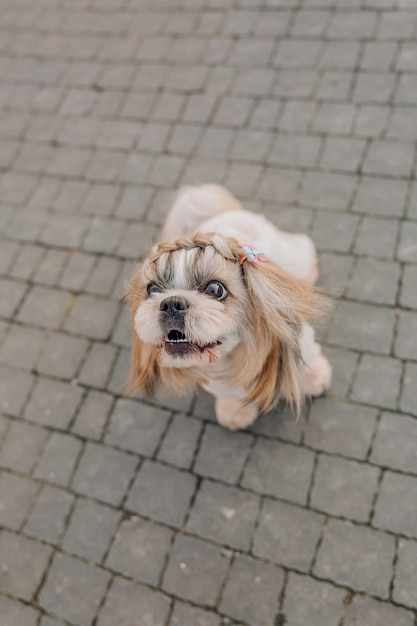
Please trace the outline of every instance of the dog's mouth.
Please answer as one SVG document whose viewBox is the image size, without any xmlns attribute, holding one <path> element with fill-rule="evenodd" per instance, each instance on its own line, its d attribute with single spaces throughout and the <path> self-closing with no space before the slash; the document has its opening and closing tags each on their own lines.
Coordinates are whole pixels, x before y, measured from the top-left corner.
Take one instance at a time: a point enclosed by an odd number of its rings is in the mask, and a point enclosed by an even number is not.
<svg viewBox="0 0 417 626">
<path fill-rule="evenodd" d="M 191 342 L 187 338 L 181 331 L 173 329 L 168 334 L 164 336 L 164 346 L 167 353 L 173 356 L 186 356 L 192 353 L 198 352 L 202 353 L 206 350 L 212 349 L 221 344 L 221 341 L 217 341 L 209 343 L 203 345 Z"/>
</svg>

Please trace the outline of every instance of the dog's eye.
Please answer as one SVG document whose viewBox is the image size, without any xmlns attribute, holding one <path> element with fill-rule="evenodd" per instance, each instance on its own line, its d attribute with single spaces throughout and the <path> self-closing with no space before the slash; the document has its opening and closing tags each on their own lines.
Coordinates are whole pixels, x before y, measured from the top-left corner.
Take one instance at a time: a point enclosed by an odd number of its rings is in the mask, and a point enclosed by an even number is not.
<svg viewBox="0 0 417 626">
<path fill-rule="evenodd" d="M 204 293 L 217 299 L 217 300 L 221 300 L 225 298 L 228 294 L 227 290 L 223 284 L 217 281 L 212 281 L 207 284 Z"/>
<path fill-rule="evenodd" d="M 161 293 L 162 290 L 154 283 L 152 283 L 148 285 L 147 290 L 148 296 L 150 296 L 157 293 Z"/>
</svg>

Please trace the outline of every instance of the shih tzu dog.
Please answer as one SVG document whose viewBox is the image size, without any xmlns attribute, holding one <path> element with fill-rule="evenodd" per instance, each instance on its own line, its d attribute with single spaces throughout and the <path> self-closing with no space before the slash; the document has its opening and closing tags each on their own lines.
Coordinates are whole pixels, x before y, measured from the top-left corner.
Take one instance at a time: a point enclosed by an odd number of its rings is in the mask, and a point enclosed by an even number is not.
<svg viewBox="0 0 417 626">
<path fill-rule="evenodd" d="M 156 386 L 165 386 L 177 393 L 187 392 L 200 385 L 214 396 L 216 417 L 220 424 L 231 430 L 248 427 L 259 414 L 268 411 L 283 398 L 299 411 L 304 397 L 321 395 L 331 384 L 331 366 L 321 351 L 310 322 L 321 320 L 329 308 L 329 299 L 313 287 L 318 275 L 316 252 L 312 242 L 306 235 L 284 233 L 262 216 L 243 210 L 239 203 L 228 191 L 216 185 L 203 185 L 198 187 L 186 187 L 180 190 L 165 222 L 161 242 L 154 247 L 127 283 L 127 296 L 131 309 L 132 331 L 132 355 L 129 382 L 131 391 L 139 390 L 146 395 L 152 394 Z"/>
</svg>

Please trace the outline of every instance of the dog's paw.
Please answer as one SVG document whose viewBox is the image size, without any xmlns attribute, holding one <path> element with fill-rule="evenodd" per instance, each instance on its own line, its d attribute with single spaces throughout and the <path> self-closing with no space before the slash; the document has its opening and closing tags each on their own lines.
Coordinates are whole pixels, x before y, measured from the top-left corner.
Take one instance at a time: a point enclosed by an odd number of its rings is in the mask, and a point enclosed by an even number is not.
<svg viewBox="0 0 417 626">
<path fill-rule="evenodd" d="M 229 430 L 237 430 L 246 428 L 252 424 L 258 416 L 258 412 L 255 405 L 244 405 L 241 401 L 231 398 L 216 398 L 215 407 L 216 415 L 218 423 Z"/>
<path fill-rule="evenodd" d="M 327 358 L 321 353 L 314 361 L 312 365 L 306 372 L 306 395 L 314 397 L 322 395 L 327 390 L 330 388 L 332 379 L 332 368 Z"/>
</svg>

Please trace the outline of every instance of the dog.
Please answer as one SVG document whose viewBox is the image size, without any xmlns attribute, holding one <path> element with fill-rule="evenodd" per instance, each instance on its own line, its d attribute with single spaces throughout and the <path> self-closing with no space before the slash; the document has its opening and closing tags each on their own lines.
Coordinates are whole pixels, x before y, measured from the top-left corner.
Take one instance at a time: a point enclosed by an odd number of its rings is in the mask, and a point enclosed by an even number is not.
<svg viewBox="0 0 417 626">
<path fill-rule="evenodd" d="M 244 210 L 236 198 L 225 189 L 213 184 L 181 188 L 163 226 L 161 243 L 156 244 L 126 283 L 126 296 L 131 309 L 132 347 L 131 365 L 128 384 L 132 392 L 139 390 L 145 396 L 151 396 L 157 386 L 167 387 L 178 394 L 191 393 L 199 385 L 214 396 L 217 422 L 229 429 L 243 429 L 252 424 L 259 414 L 267 412 L 281 400 L 285 400 L 299 412 L 305 397 L 320 396 L 330 387 L 332 370 L 317 341 L 311 322 L 323 320 L 329 310 L 330 297 L 313 287 L 318 277 L 317 256 L 313 242 L 306 235 L 283 233 L 263 216 Z"/>
</svg>

